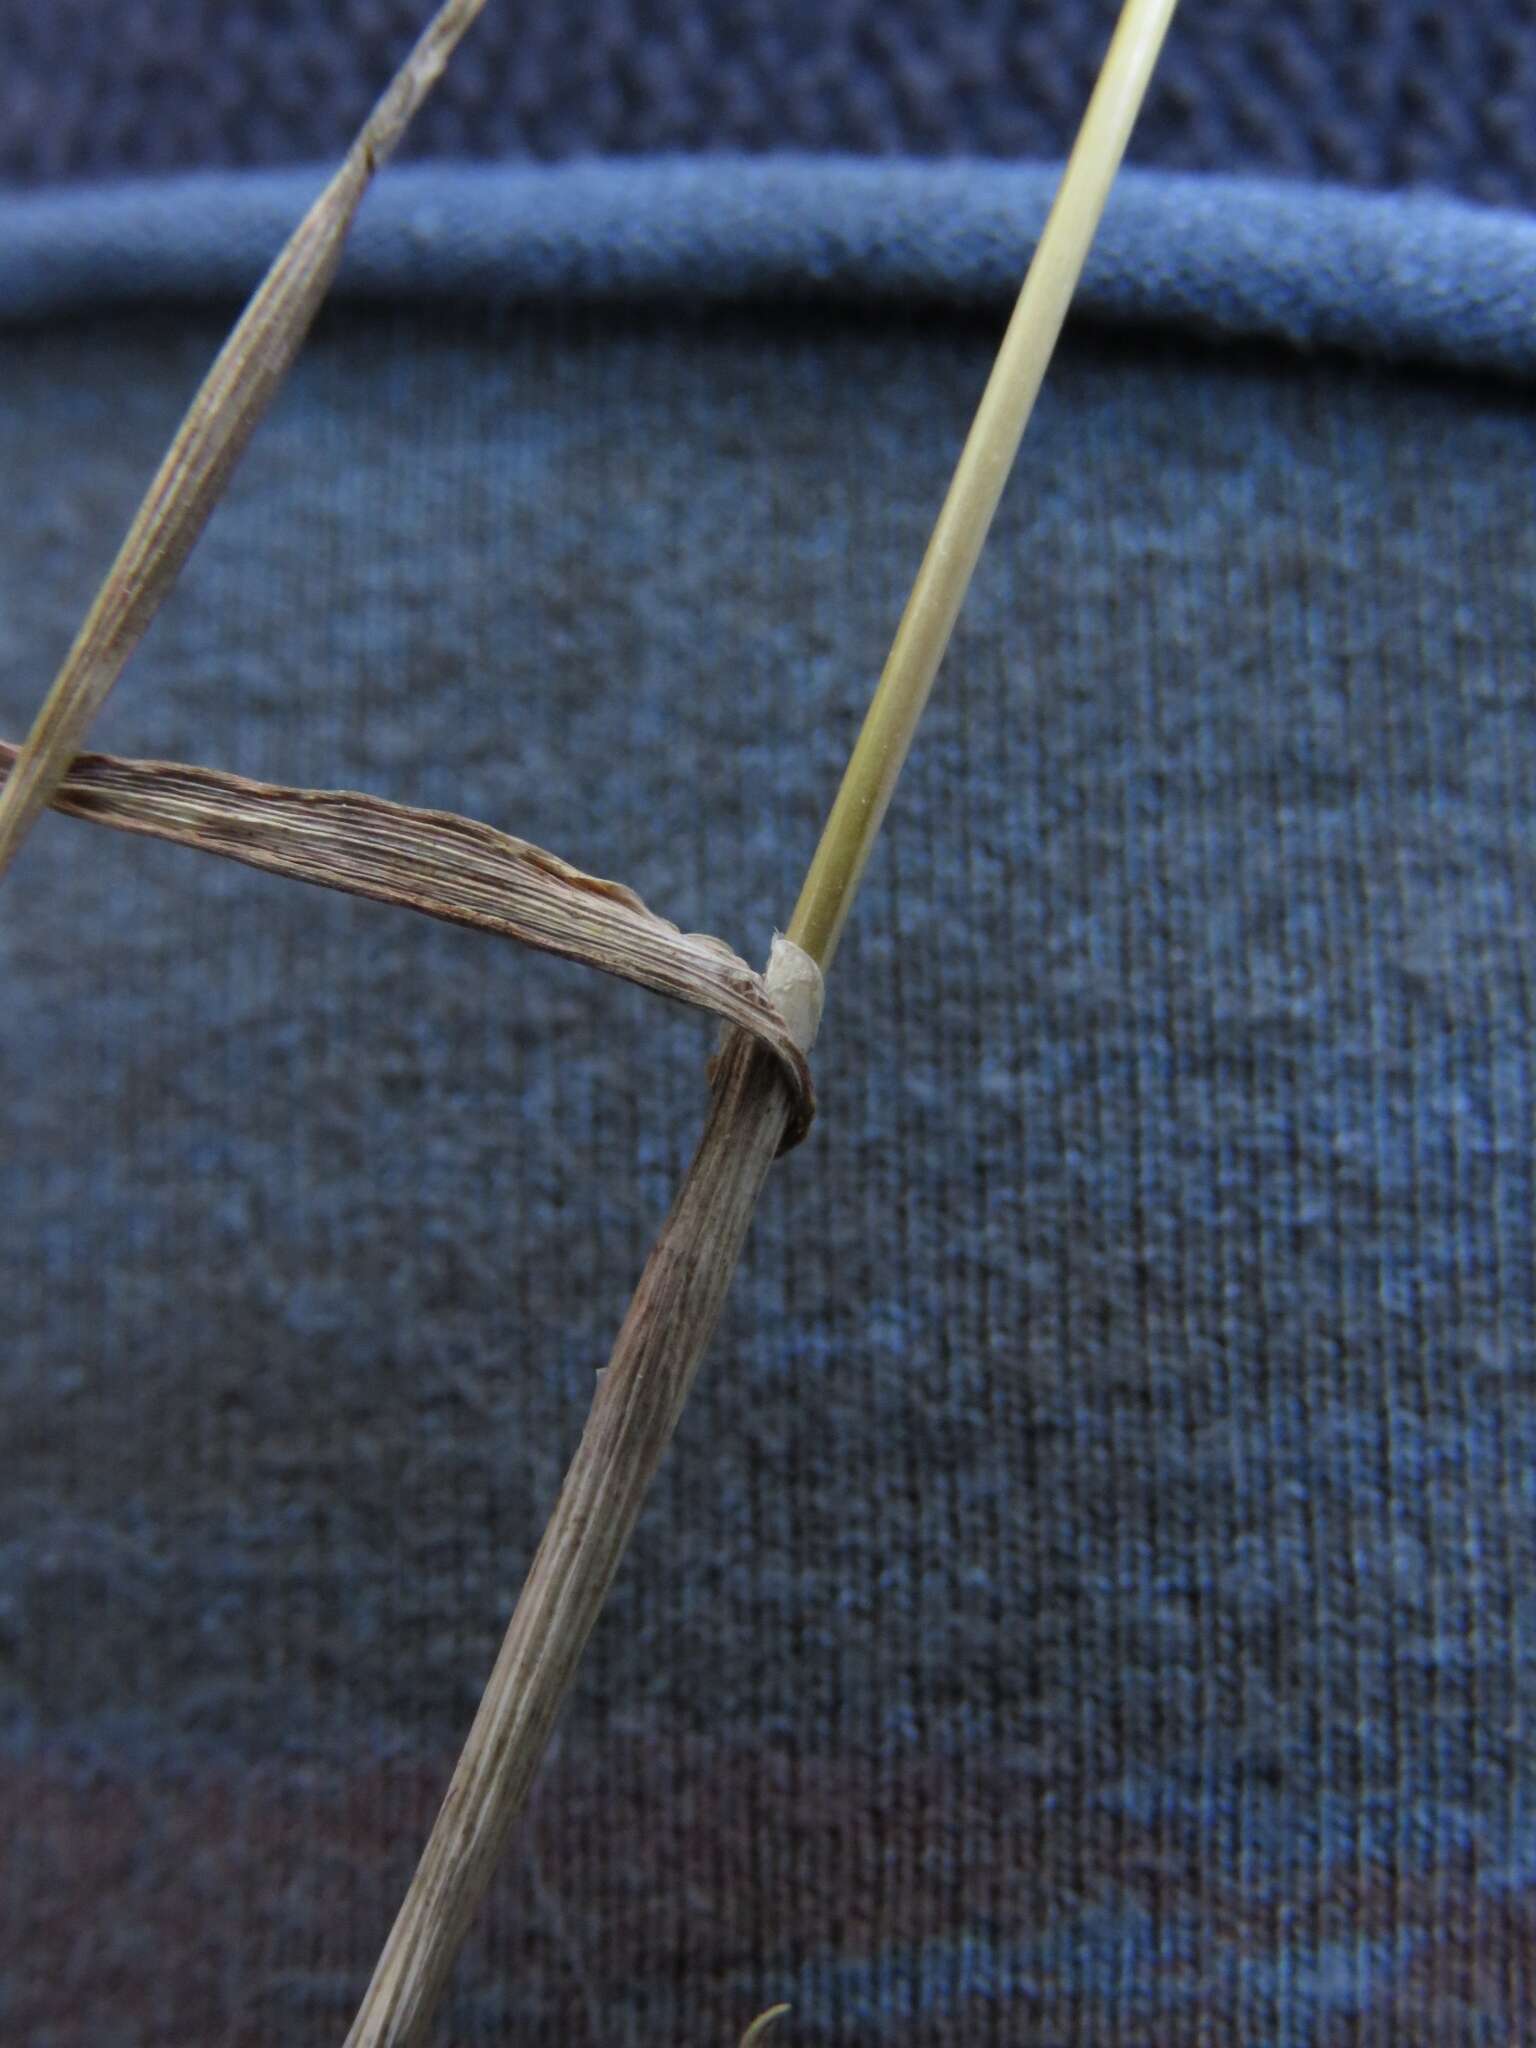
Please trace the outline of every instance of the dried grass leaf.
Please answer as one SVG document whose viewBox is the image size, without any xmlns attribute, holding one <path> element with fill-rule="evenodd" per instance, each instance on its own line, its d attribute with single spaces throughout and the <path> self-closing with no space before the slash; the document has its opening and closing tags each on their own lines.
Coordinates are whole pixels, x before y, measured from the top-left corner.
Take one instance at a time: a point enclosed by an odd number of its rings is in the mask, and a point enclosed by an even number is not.
<svg viewBox="0 0 1536 2048">
<path fill-rule="evenodd" d="M 211 852 L 281 875 L 410 908 L 590 965 L 714 1014 L 759 1038 L 785 1068 L 796 1106 L 788 1143 L 799 1142 L 814 1109 L 811 1082 L 791 1005 L 778 1002 L 749 964 L 718 938 L 682 931 L 621 884 L 592 876 L 539 847 L 457 814 L 405 806 L 372 795 L 275 786 L 198 766 L 89 754 L 76 757 L 52 799 L 54 808 L 75 817 Z M 18 755 L 16 746 L 0 740 L 0 798 Z"/>
<path fill-rule="evenodd" d="M 17 771 L 0 794 L 0 877 L 5 873 L 23 840 L 63 778 L 90 725 L 174 583 L 229 480 L 229 476 L 297 354 L 339 263 L 347 232 L 375 172 L 390 156 L 460 40 L 482 11 L 486 0 L 446 0 L 369 116 L 342 164 L 285 245 L 217 357 L 152 481 L 111 569 L 33 724 Z"/>
</svg>

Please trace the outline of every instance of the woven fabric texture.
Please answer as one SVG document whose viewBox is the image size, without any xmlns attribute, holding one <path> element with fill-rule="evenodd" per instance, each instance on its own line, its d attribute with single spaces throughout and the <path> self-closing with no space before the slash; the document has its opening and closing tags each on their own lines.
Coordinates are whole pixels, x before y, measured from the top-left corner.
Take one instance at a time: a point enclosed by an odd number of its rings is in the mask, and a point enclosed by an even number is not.
<svg viewBox="0 0 1536 2048">
<path fill-rule="evenodd" d="M 1113 0 L 1021 6 L 994 0 L 760 0 L 532 0 L 516 7 L 493 0 L 422 117 L 410 150 L 433 156 L 565 158 L 596 153 L 782 149 L 1053 158 L 1066 150 L 1115 14 Z M 1172 169 L 1263 172 L 1377 188 L 1424 184 L 1499 204 L 1536 204 L 1536 12 L 1523 0 L 1186 0 L 1132 149 L 1137 159 Z M 334 156 L 427 16 L 428 0 L 0 0 L 0 181 L 30 183 L 204 167 L 294 163 Z"/>
<path fill-rule="evenodd" d="M 1536 1524 L 1535 627 L 1536 418 L 1519 380 L 1176 333 L 1150 314 L 1140 328 L 1070 330 L 830 989 L 813 1137 L 774 1176 L 724 1328 L 638 1531 L 538 1795 L 456 1977 L 442 2040 L 724 2048 L 781 1997 L 786 2048 L 1468 2047 L 1517 2039 L 1536 1995 Z M 33 2048 L 320 2048 L 341 2038 L 435 1807 L 641 1258 L 699 1125 L 709 1031 L 636 992 L 477 936 L 49 817 L 0 899 L 0 1715 L 0 2037 Z M 996 341 L 993 313 L 875 299 L 700 305 L 685 265 L 636 305 L 400 295 L 333 308 L 98 731 L 100 744 L 467 810 L 631 883 L 662 911 L 761 956 L 795 889 Z M 82 311 L 0 327 L 0 725 L 17 732 L 62 652 L 221 326 L 194 306 Z M 1476 309 L 1451 270 L 1432 275 L 1449 328 Z"/>
</svg>

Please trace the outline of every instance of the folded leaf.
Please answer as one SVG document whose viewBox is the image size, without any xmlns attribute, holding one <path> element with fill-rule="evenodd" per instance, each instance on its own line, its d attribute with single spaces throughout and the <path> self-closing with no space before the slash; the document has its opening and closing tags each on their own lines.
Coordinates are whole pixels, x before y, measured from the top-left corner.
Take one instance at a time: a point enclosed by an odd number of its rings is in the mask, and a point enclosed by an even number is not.
<svg viewBox="0 0 1536 2048">
<path fill-rule="evenodd" d="M 681 931 L 621 884 L 595 877 L 527 842 L 453 813 L 409 807 L 367 794 L 274 786 L 198 766 L 88 754 L 76 756 L 51 802 L 68 815 L 216 853 L 274 873 L 403 906 L 576 960 L 714 1013 L 762 1040 L 784 1067 L 796 1105 L 786 1146 L 802 1138 L 814 1111 L 810 1074 L 796 1029 L 750 965 L 718 938 Z M 0 740 L 0 788 L 20 750 Z"/>
</svg>

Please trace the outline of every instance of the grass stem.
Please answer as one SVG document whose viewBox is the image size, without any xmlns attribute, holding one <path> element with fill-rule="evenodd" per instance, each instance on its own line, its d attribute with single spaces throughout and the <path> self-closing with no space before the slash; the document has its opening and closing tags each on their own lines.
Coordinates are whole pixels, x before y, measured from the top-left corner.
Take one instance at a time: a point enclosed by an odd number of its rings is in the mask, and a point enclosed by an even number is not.
<svg viewBox="0 0 1536 2048">
<path fill-rule="evenodd" d="M 1167 31 L 1177 0 L 1127 0 L 898 628 L 891 650 L 806 878 L 787 935 L 827 971 L 949 641 Z"/>
</svg>

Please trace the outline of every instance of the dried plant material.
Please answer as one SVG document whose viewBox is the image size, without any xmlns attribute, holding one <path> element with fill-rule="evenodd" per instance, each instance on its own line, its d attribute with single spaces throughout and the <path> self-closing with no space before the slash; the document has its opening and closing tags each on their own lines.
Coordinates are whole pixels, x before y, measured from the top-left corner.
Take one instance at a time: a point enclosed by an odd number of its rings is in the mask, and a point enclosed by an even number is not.
<svg viewBox="0 0 1536 2048">
<path fill-rule="evenodd" d="M 262 783 L 202 767 L 89 754 L 76 757 L 52 799 L 54 808 L 75 817 L 211 852 L 281 875 L 410 908 L 590 965 L 712 1013 L 760 1039 L 784 1069 L 793 1109 L 785 1146 L 799 1142 L 813 1115 L 812 1085 L 806 1056 L 820 1016 L 820 974 L 803 954 L 779 941 L 767 981 L 720 939 L 681 931 L 621 884 L 594 877 L 532 844 L 453 813 L 413 808 L 365 794 L 292 788 Z M 0 740 L 0 796 L 19 750 Z"/>
<path fill-rule="evenodd" d="M 227 484 L 232 471 L 298 352 L 339 263 L 346 234 L 375 172 L 391 155 L 462 37 L 482 11 L 486 0 L 446 0 L 369 116 L 342 164 L 285 245 L 216 359 L 154 477 L 110 571 L 33 724 L 17 769 L 0 793 L 0 876 L 4 875 L 22 842 L 63 778 L 90 725 L 166 597 Z"/>
<path fill-rule="evenodd" d="M 646 1265 L 607 1367 L 601 1372 L 588 1420 L 434 1827 L 347 2042 L 347 2048 L 403 2048 L 423 2041 L 453 1961 L 523 1803 L 661 1456 L 666 1449 L 719 1314 L 763 1183 L 782 1141 L 792 1107 L 780 1065 L 743 1034 L 734 1033 L 717 1062 L 710 1118 L 677 1197 Z"/>
<path fill-rule="evenodd" d="M 717 1061 L 711 1115 L 678 1197 L 642 1275 L 608 1366 L 600 1374 L 588 1421 L 528 1575 L 458 1765 L 347 2042 L 347 2048 L 418 2048 L 503 1846 L 522 1806 L 653 1475 L 676 1423 L 719 1313 L 763 1182 L 791 1115 L 783 1068 L 736 1032 Z M 1175 0 L 1127 0 L 977 420 L 800 902 L 783 958 L 794 966 L 829 961 L 947 640 L 1173 11 Z M 944 534 L 961 551 L 953 566 L 935 557 Z"/>
<path fill-rule="evenodd" d="M 418 2048 L 518 1815 L 713 1331 L 770 1164 L 810 1114 L 805 1054 L 819 1019 L 822 981 L 957 614 L 1173 9 L 1174 0 L 1127 0 L 1097 87 L 858 745 L 785 939 L 760 978 L 718 941 L 681 934 L 625 891 L 481 824 L 346 793 L 279 789 L 197 768 L 76 756 L 80 739 L 173 582 L 312 321 L 362 193 L 485 0 L 448 0 L 381 101 L 337 175 L 298 228 L 218 358 L 146 497 L 113 568 L 23 748 L 0 751 L 0 875 L 43 806 L 218 852 L 255 866 L 423 910 L 577 958 L 715 1011 L 731 1026 L 712 1071 L 711 1112 L 694 1158 L 640 1280 L 440 1811 L 350 2033 L 347 2048 Z M 741 2046 L 756 2043 L 782 2007 L 760 2017 Z"/>
</svg>

